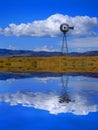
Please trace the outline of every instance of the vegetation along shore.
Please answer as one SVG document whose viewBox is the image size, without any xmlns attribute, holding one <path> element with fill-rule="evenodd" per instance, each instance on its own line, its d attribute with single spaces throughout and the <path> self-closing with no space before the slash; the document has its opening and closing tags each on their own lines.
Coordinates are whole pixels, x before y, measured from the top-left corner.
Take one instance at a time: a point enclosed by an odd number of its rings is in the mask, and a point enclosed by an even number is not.
<svg viewBox="0 0 98 130">
<path fill-rule="evenodd" d="M 2 72 L 6 71 L 23 72 L 98 72 L 98 56 L 77 56 L 79 57 L 75 56 L 54 56 L 52 57 L 0 57 L 0 71 Z"/>
</svg>

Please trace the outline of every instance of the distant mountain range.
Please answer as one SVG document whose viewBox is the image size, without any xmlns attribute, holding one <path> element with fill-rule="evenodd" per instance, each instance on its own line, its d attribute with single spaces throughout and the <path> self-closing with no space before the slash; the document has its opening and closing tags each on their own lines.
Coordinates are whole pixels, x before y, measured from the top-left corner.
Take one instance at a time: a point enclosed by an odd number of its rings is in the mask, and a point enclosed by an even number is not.
<svg viewBox="0 0 98 130">
<path fill-rule="evenodd" d="M 30 57 L 37 57 L 42 56 L 40 57 L 44 56 L 46 57 L 49 56 L 60 56 L 61 54 L 61 52 L 51 52 L 41 51 L 37 52 L 35 51 L 21 50 L 14 50 L 4 49 L 0 49 L 0 57 L 19 57 L 23 56 Z M 74 56 L 98 56 L 98 51 L 89 51 L 87 52 L 80 53 L 76 52 L 72 52 L 67 55 Z M 65 55 L 67 54 L 62 54 Z"/>
</svg>

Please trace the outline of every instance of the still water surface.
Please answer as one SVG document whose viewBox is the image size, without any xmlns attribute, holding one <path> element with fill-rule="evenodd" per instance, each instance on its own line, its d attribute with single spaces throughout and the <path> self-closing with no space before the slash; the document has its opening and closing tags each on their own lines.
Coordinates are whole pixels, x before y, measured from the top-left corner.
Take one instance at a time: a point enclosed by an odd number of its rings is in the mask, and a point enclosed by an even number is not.
<svg viewBox="0 0 98 130">
<path fill-rule="evenodd" d="M 9 74 L 2 74 L 1 72 L 0 77 L 0 130 L 98 130 L 98 74 L 90 74 L 85 74 L 87 73 L 79 74 L 46 74 L 48 73 L 42 74 L 36 74 L 24 76 Z"/>
</svg>

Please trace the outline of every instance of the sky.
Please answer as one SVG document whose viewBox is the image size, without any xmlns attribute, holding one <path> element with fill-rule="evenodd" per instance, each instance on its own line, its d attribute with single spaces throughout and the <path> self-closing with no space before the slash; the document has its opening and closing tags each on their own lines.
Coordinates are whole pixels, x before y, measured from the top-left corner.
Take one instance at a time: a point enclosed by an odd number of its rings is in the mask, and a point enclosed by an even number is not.
<svg viewBox="0 0 98 130">
<path fill-rule="evenodd" d="M 21 50 L 45 51 L 61 51 L 62 39 L 63 35 L 59 28 L 62 23 L 66 23 L 70 26 L 74 26 L 74 30 L 70 30 L 67 34 L 67 38 L 69 50 L 69 52 L 82 52 L 94 50 L 98 50 L 98 8 L 98 0 L 0 0 L 0 48 L 6 49 Z"/>
</svg>

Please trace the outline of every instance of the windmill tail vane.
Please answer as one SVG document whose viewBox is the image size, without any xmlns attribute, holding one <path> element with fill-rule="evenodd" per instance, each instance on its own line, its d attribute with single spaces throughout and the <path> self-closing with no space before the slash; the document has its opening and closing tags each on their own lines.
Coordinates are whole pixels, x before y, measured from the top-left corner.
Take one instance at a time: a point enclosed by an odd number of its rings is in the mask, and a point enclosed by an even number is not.
<svg viewBox="0 0 98 130">
<path fill-rule="evenodd" d="M 73 25 L 72 27 L 69 27 L 69 29 L 74 30 L 74 29 Z"/>
</svg>

